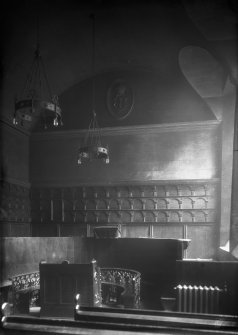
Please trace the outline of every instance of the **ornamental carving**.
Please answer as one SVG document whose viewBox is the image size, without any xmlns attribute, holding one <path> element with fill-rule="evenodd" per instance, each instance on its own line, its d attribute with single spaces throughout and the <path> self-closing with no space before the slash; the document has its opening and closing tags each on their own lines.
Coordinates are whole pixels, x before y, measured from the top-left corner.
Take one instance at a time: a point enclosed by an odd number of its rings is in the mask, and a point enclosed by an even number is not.
<svg viewBox="0 0 238 335">
<path fill-rule="evenodd" d="M 132 110 L 134 102 L 134 98 L 133 91 L 131 87 L 125 80 L 121 79 L 116 79 L 109 88 L 107 92 L 107 107 L 112 116 L 119 120 L 122 120 L 129 116 Z"/>
</svg>

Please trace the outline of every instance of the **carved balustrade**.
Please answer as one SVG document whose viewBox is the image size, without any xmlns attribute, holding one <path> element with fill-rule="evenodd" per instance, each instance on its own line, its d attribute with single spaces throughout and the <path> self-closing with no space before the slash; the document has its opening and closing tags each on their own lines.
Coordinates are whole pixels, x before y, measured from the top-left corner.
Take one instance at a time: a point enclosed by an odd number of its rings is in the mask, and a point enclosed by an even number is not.
<svg viewBox="0 0 238 335">
<path fill-rule="evenodd" d="M 39 304 L 40 277 L 39 270 L 35 272 L 27 273 L 18 275 L 11 278 L 12 284 L 12 289 L 13 309 L 14 313 L 29 313 L 29 308 L 38 304 Z"/>
<path fill-rule="evenodd" d="M 117 268 L 102 268 L 100 269 L 101 275 L 101 283 L 107 283 L 116 284 L 121 286 L 125 289 L 124 290 L 123 296 L 125 305 L 136 308 L 139 308 L 140 302 L 140 284 L 141 276 L 140 272 L 133 270 L 129 269 Z"/>
</svg>

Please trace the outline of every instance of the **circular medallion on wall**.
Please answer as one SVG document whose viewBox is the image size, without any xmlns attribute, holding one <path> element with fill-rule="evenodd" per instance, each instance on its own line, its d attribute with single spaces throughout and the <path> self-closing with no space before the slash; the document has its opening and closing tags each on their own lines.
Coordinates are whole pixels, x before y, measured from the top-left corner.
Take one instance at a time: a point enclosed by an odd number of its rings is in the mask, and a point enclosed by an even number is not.
<svg viewBox="0 0 238 335">
<path fill-rule="evenodd" d="M 126 81 L 121 79 L 116 79 L 109 88 L 107 92 L 107 107 L 109 111 L 116 119 L 121 120 L 126 118 L 131 112 L 133 107 L 134 101 L 133 91 L 131 87 Z"/>
</svg>

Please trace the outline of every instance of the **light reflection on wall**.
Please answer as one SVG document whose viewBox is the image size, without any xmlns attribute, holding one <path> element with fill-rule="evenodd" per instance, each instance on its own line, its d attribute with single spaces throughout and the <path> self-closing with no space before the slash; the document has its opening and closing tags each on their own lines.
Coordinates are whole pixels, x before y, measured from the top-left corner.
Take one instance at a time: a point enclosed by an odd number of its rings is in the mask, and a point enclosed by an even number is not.
<svg viewBox="0 0 238 335">
<path fill-rule="evenodd" d="M 152 166 L 150 171 L 148 171 L 146 176 L 148 180 L 168 180 L 201 179 L 209 179 L 213 178 L 218 177 L 218 170 L 217 147 L 216 143 L 218 138 L 215 138 L 208 140 L 202 136 L 199 141 L 191 141 L 185 145 L 181 147 L 178 146 L 176 151 L 173 152 L 174 158 L 170 161 L 158 162 Z M 175 145 L 176 148 L 176 142 Z"/>
<path fill-rule="evenodd" d="M 165 170 L 161 171 L 149 171 L 147 174 L 147 179 L 156 180 L 171 180 L 198 179 L 208 179 L 215 178 L 215 171 L 213 167 L 212 168 L 211 163 L 208 159 L 207 163 L 206 160 L 200 168 L 197 167 L 196 162 L 192 161 L 192 166 L 184 161 L 179 161 L 168 163 L 168 165 Z"/>
</svg>

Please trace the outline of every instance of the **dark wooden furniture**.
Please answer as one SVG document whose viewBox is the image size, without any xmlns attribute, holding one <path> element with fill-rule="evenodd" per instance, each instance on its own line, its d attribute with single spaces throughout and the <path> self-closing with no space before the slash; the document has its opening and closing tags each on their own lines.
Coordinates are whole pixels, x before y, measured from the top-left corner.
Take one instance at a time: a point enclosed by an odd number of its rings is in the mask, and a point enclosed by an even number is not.
<svg viewBox="0 0 238 335">
<path fill-rule="evenodd" d="M 66 264 L 68 263 L 60 264 L 40 264 L 40 290 L 41 312 L 41 316 L 73 317 L 74 301 L 76 295 L 80 293 L 80 304 L 88 306 L 101 306 L 101 288 L 99 270 L 96 261 L 92 260 L 90 263 L 80 264 Z"/>
<path fill-rule="evenodd" d="M 79 245 L 75 244 L 75 256 L 78 263 L 88 262 L 92 258 L 97 259 L 98 265 L 102 268 L 106 267 L 117 268 L 132 269 L 141 273 L 141 307 L 151 309 L 162 309 L 160 300 L 161 296 L 170 296 L 175 294 L 173 288 L 176 283 L 176 260 L 183 260 L 184 251 L 188 245 L 188 240 L 174 239 L 131 238 L 120 238 L 116 239 L 98 238 L 79 238 Z"/>
<path fill-rule="evenodd" d="M 93 231 L 95 239 L 96 238 L 117 238 L 121 237 L 121 232 L 118 225 L 114 225 L 112 226 L 106 225 L 108 226 L 98 226 L 94 227 Z"/>
</svg>

